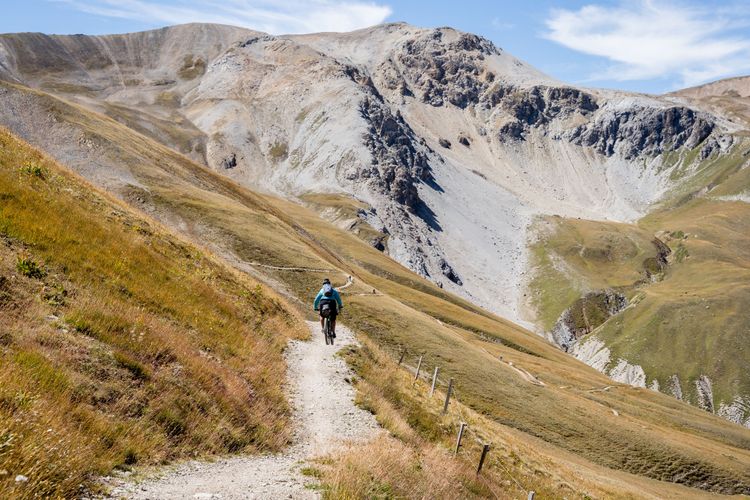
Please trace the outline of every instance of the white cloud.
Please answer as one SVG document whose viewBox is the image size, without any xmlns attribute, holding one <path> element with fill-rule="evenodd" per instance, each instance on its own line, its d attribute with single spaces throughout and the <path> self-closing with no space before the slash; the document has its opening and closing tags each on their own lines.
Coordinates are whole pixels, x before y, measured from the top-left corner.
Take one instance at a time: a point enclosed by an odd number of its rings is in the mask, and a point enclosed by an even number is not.
<svg viewBox="0 0 750 500">
<path fill-rule="evenodd" d="M 206 1 L 192 0 L 52 0 L 90 14 L 108 17 L 135 20 L 151 24 L 178 24 L 194 22 L 219 23 L 245 27 L 273 34 L 318 32 L 325 31 L 349 31 L 382 23 L 393 12 L 389 6 L 371 2 L 355 0 L 287 0 L 283 1 L 263 0 L 210 0 Z"/>
<path fill-rule="evenodd" d="M 554 9 L 546 22 L 548 30 L 544 37 L 579 52 L 606 58 L 612 63 L 605 72 L 590 76 L 592 80 L 643 80 L 661 78 L 676 78 L 681 86 L 689 86 L 750 70 L 750 40 L 747 29 L 750 24 L 750 11 L 740 6 L 710 9 L 701 5 L 654 0 L 637 0 L 613 6 L 588 5 L 576 10 Z"/>
</svg>

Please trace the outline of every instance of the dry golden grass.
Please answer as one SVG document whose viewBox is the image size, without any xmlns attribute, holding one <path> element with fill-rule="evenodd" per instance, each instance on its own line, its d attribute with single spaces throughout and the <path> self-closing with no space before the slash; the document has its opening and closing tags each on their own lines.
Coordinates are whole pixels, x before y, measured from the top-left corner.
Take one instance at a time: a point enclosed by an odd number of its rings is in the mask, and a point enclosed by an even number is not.
<svg viewBox="0 0 750 500">
<path fill-rule="evenodd" d="M 307 334 L 303 324 L 275 293 L 222 264 L 206 252 L 175 238 L 160 226 L 101 193 L 5 131 L 0 131 L 0 361 L 0 497 L 72 497 L 93 486 L 94 476 L 137 463 L 158 463 L 181 457 L 252 450 L 277 450 L 289 441 L 287 401 L 281 387 L 285 375 L 282 351 L 288 338 Z M 17 474 L 28 476 L 28 482 L 15 482 Z"/>
<path fill-rule="evenodd" d="M 477 478 L 474 470 L 463 460 L 455 460 L 447 451 L 434 446 L 415 449 L 394 438 L 382 436 L 367 444 L 346 449 L 332 457 L 332 464 L 327 467 L 323 466 L 324 497 L 334 499 L 389 498 L 432 498 L 437 499 L 502 497 L 511 498 L 511 494 L 499 495 L 500 490 L 493 491 L 484 475 Z"/>
</svg>

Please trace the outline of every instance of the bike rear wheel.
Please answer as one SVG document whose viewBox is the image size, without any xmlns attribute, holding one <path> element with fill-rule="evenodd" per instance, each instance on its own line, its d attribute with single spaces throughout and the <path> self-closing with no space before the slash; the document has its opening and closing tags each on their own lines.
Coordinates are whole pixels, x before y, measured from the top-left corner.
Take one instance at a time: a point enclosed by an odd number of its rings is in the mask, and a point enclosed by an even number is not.
<svg viewBox="0 0 750 500">
<path fill-rule="evenodd" d="M 326 345 L 332 345 L 333 343 L 333 339 L 331 333 L 331 328 L 330 319 L 325 317 L 324 322 L 324 334 Z"/>
</svg>

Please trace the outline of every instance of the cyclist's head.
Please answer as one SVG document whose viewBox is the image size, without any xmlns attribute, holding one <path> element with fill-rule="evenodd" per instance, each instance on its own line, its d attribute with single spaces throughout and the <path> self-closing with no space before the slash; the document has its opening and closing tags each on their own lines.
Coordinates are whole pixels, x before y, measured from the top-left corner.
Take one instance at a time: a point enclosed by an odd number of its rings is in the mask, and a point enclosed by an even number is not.
<svg viewBox="0 0 750 500">
<path fill-rule="evenodd" d="M 327 278 L 326 277 L 323 281 L 324 286 L 325 284 L 329 284 L 330 285 L 331 283 L 329 279 Z"/>
</svg>

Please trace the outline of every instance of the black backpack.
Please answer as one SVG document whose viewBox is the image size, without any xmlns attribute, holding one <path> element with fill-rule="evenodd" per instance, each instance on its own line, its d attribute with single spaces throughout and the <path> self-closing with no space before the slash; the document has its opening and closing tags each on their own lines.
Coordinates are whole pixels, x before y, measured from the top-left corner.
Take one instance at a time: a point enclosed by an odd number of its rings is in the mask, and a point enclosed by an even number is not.
<svg viewBox="0 0 750 500">
<path fill-rule="evenodd" d="M 319 305 L 320 315 L 327 318 L 336 314 L 337 305 L 335 299 L 328 297 L 323 297 L 320 301 Z"/>
</svg>

